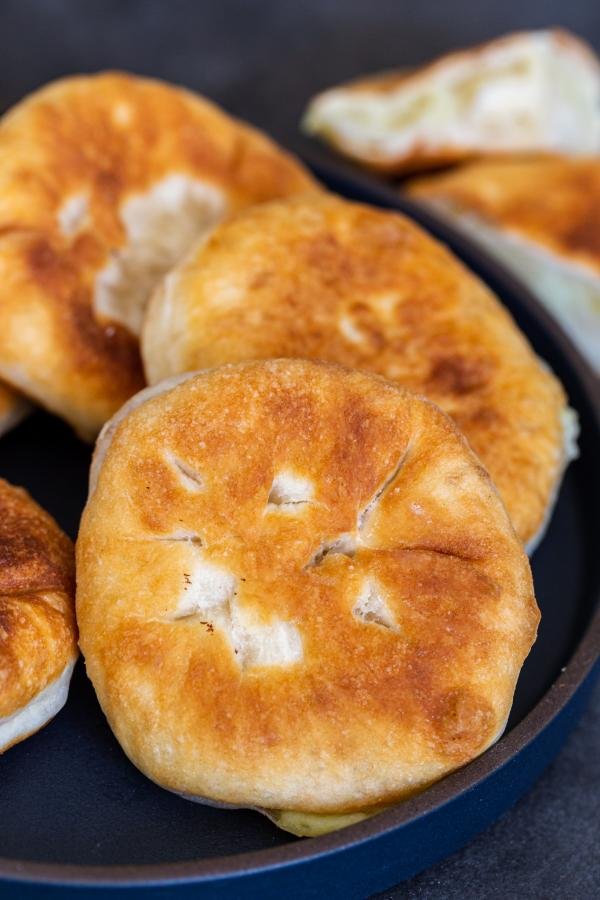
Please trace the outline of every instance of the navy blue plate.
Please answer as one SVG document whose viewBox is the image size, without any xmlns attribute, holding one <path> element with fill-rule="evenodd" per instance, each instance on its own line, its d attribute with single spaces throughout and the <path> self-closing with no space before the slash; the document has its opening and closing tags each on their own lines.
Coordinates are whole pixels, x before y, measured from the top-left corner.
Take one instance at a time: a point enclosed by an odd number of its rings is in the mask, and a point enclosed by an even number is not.
<svg viewBox="0 0 600 900">
<path fill-rule="evenodd" d="M 51 725 L 0 758 L 0 892 L 20 897 L 119 894 L 145 890 L 144 896 L 260 898 L 363 897 L 412 875 L 453 851 L 483 829 L 520 797 L 559 750 L 582 710 L 595 675 L 600 648 L 600 613 L 596 610 L 600 585 L 600 559 L 597 550 L 600 516 L 600 404 L 599 385 L 562 331 L 520 284 L 470 242 L 407 200 L 338 164 L 329 168 L 320 163 L 314 169 L 329 187 L 348 197 L 407 212 L 444 242 L 500 296 L 539 353 L 561 377 L 582 424 L 581 457 L 568 470 L 550 528 L 533 561 L 537 597 L 543 616 L 538 640 L 523 669 L 506 735 L 489 752 L 416 798 L 374 818 L 334 834 L 311 840 L 294 840 L 255 812 L 218 810 L 181 800 L 150 783 L 125 758 L 104 720 L 80 663 L 76 672 L 68 704 Z M 24 486 L 74 535 L 86 493 L 89 452 L 60 421 L 39 412 L 0 442 L 0 474 Z"/>
</svg>

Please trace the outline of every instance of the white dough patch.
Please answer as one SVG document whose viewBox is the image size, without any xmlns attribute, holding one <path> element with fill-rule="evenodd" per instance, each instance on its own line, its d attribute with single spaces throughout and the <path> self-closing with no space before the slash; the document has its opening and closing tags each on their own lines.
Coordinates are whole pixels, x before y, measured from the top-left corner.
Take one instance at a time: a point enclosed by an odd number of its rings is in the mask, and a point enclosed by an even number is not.
<svg viewBox="0 0 600 900">
<path fill-rule="evenodd" d="M 452 55 L 426 69 L 417 77 L 401 81 L 392 90 L 382 91 L 366 87 L 354 92 L 344 86 L 326 91 L 311 102 L 304 120 L 305 129 L 335 142 L 349 154 L 365 160 L 390 161 L 405 158 L 425 150 L 482 148 L 496 152 L 548 151 L 577 154 L 596 154 L 600 145 L 600 117 L 598 113 L 600 78 L 595 61 L 580 47 L 555 36 L 551 30 L 521 34 L 491 42 L 486 48 L 469 53 Z"/>
<path fill-rule="evenodd" d="M 570 462 L 578 458 L 579 454 L 578 439 L 580 429 L 577 412 L 570 407 L 566 407 L 561 413 L 561 417 L 563 428 L 563 436 L 562 457 L 558 469 L 555 484 L 547 505 L 544 518 L 538 530 L 525 546 L 526 554 L 531 557 L 541 542 L 550 522 L 558 496 L 564 473 Z"/>
<path fill-rule="evenodd" d="M 239 614 L 233 618 L 232 635 L 235 651 L 243 667 L 258 666 L 279 666 L 295 664 L 303 659 L 302 641 L 299 631 L 292 623 L 275 619 L 270 625 L 261 625 L 243 620 Z"/>
<path fill-rule="evenodd" d="M 356 326 L 352 320 L 347 316 L 344 315 L 339 318 L 338 325 L 340 331 L 347 340 L 352 343 L 358 345 L 365 343 L 365 338 L 363 334 Z"/>
<path fill-rule="evenodd" d="M 288 471 L 282 471 L 275 476 L 269 493 L 267 509 L 279 508 L 286 512 L 294 512 L 293 506 L 309 502 L 313 496 L 314 490 L 313 484 L 310 480 Z"/>
<path fill-rule="evenodd" d="M 251 612 L 244 609 L 237 603 L 237 581 L 234 575 L 223 567 L 199 559 L 185 577 L 186 584 L 175 612 L 169 617 L 170 621 L 196 617 L 206 626 L 219 629 L 227 637 L 237 662 L 242 669 L 254 666 L 280 666 L 294 664 L 303 658 L 303 648 L 300 633 L 294 624 L 276 619 L 267 624 L 256 621 Z"/>
<path fill-rule="evenodd" d="M 394 294 L 382 294 L 370 297 L 370 305 L 376 309 L 384 319 L 388 319 L 394 312 L 398 304 L 399 297 Z"/>
<path fill-rule="evenodd" d="M 354 616 L 366 623 L 373 623 L 393 630 L 397 630 L 397 626 L 395 620 L 384 599 L 380 588 L 375 580 L 368 578 L 364 582 L 361 591 L 352 611 Z"/>
<path fill-rule="evenodd" d="M 561 413 L 561 419 L 563 427 L 564 442 L 564 459 L 565 465 L 579 457 L 579 449 L 578 440 L 580 432 L 579 420 L 577 412 L 572 407 L 566 407 Z"/>
<path fill-rule="evenodd" d="M 343 533 L 334 539 L 323 543 L 312 556 L 305 568 L 321 565 L 325 558 L 330 555 L 343 555 L 352 558 L 358 549 L 359 543 L 359 538 L 355 535 L 351 533 Z"/>
<path fill-rule="evenodd" d="M 172 618 L 184 618 L 192 615 L 201 614 L 212 615 L 216 623 L 223 627 L 225 618 L 229 618 L 230 612 L 229 607 L 235 596 L 236 586 L 236 580 L 233 574 L 220 566 L 204 561 L 198 561 L 190 574 L 185 576 L 186 584 Z"/>
<path fill-rule="evenodd" d="M 177 529 L 170 534 L 155 537 L 153 540 L 160 542 L 178 542 L 194 544 L 201 546 L 203 542 L 201 537 L 197 532 L 185 529 Z"/>
<path fill-rule="evenodd" d="M 6 747 L 36 731 L 56 715 L 66 702 L 72 672 L 75 664 L 75 660 L 67 665 L 59 677 L 52 682 L 32 699 L 28 704 L 9 716 L 0 719 L 0 752 Z"/>
<path fill-rule="evenodd" d="M 194 493 L 200 492 L 203 488 L 203 480 L 201 475 L 191 466 L 171 452 L 167 450 L 165 457 L 167 461 L 175 470 L 182 486 L 188 491 Z"/>
<path fill-rule="evenodd" d="M 155 184 L 149 191 L 131 196 L 121 206 L 120 215 L 126 231 L 127 239 L 124 246 L 113 252 L 108 263 L 96 278 L 94 301 L 95 310 L 99 317 L 119 322 L 135 334 L 139 334 L 145 308 L 154 289 L 170 269 L 221 220 L 227 209 L 227 199 L 221 190 L 184 174 L 171 174 Z"/>
<path fill-rule="evenodd" d="M 85 194 L 77 194 L 70 197 L 63 205 L 59 211 L 57 216 L 60 229 L 64 236 L 70 238 L 76 235 L 81 229 L 87 217 L 89 209 L 88 199 Z"/>
</svg>

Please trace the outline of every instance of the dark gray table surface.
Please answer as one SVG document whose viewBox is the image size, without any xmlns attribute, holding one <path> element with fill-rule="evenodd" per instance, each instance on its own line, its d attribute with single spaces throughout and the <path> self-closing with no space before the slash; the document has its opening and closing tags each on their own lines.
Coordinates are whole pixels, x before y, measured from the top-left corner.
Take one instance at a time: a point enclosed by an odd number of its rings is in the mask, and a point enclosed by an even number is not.
<svg viewBox="0 0 600 900">
<path fill-rule="evenodd" d="M 154 75 L 185 84 L 222 103 L 228 109 L 262 127 L 292 148 L 298 147 L 297 122 L 307 97 L 321 88 L 353 76 L 387 67 L 415 64 L 449 48 L 463 46 L 515 29 L 561 25 L 575 30 L 600 49 L 600 4 L 597 0 L 474 2 L 400 2 L 392 0 L 215 0 L 208 2 L 177 0 L 0 0 L 0 107 L 6 107 L 37 86 L 62 74 L 113 67 Z M 597 688 L 590 709 L 562 753 L 528 796 L 491 828 L 454 856 L 401 886 L 380 896 L 387 898 L 478 898 L 591 898 L 600 896 L 600 692 Z"/>
</svg>

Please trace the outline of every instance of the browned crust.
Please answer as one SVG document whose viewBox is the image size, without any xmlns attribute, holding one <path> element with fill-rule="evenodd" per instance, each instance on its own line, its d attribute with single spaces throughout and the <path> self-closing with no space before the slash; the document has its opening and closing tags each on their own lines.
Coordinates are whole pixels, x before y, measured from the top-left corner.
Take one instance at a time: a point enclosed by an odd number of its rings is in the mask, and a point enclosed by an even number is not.
<svg viewBox="0 0 600 900">
<path fill-rule="evenodd" d="M 77 654 L 74 606 L 74 563 L 72 543 L 48 514 L 36 504 L 23 489 L 17 488 L 0 479 L 0 718 L 10 715 L 22 708 L 57 678 Z"/>
<path fill-rule="evenodd" d="M 460 212 L 479 216 L 495 227 L 515 234 L 548 250 L 567 263 L 582 263 L 600 275 L 600 158 L 579 159 L 544 158 L 480 161 L 440 175 L 416 180 L 408 185 L 408 192 L 418 198 L 445 203 Z"/>
<path fill-rule="evenodd" d="M 543 522 L 563 464 L 563 429 L 561 418 L 566 398 L 557 380 L 543 368 L 519 330 L 491 292 L 437 242 L 403 216 L 326 196 L 276 202 L 242 212 L 219 227 L 205 246 L 173 272 L 167 288 L 157 294 L 148 315 L 143 345 L 150 380 L 228 362 L 284 356 L 324 359 L 379 373 L 427 396 L 454 418 L 488 469 L 503 498 L 516 529 L 525 542 L 534 537 Z M 344 333 L 343 320 L 356 332 Z"/>
<path fill-rule="evenodd" d="M 315 187 L 313 181 L 301 165 L 252 128 L 234 120 L 202 98 L 166 84 L 121 73 L 66 78 L 33 94 L 5 116 L 0 126 L 0 315 L 4 324 L 0 336 L 0 374 L 46 406 L 66 417 L 85 437 L 93 437 L 103 422 L 133 393 L 144 386 L 137 339 L 118 323 L 98 318 L 91 307 L 94 277 L 126 239 L 118 209 L 130 194 L 146 190 L 173 171 L 197 178 L 223 191 L 233 207 Z M 59 230 L 57 214 L 68 197 L 84 193 L 90 206 L 85 226 L 73 237 L 67 237 Z M 116 119 L 119 104 L 126 104 L 130 118 L 126 125 Z"/>
<path fill-rule="evenodd" d="M 382 803 L 413 792 L 481 752 L 500 733 L 509 710 L 516 676 L 534 638 L 538 619 L 528 564 L 490 480 L 454 426 L 434 406 L 379 378 L 329 365 L 294 359 L 224 367 L 199 375 L 144 403 L 117 425 L 83 517 L 77 545 L 79 626 L 87 668 L 107 717 L 129 757 L 155 781 L 174 790 L 238 804 L 338 812 Z M 236 601 L 268 623 L 272 616 L 296 623 L 303 642 L 303 659 L 293 666 L 240 668 L 220 628 L 201 621 L 171 619 L 197 555 L 232 572 L 238 580 Z M 264 514 L 274 474 L 290 466 L 314 482 L 314 501 L 298 516 Z M 350 612 L 364 576 L 376 577 L 399 624 L 398 632 L 356 620 Z M 364 523 L 355 556 L 331 552 L 317 565 L 307 565 L 323 542 L 355 529 L 358 516 L 393 471 L 397 473 Z M 203 490 L 188 492 L 164 454 L 171 453 L 202 476 Z M 180 529 L 196 532 L 202 545 L 165 539 Z"/>
</svg>

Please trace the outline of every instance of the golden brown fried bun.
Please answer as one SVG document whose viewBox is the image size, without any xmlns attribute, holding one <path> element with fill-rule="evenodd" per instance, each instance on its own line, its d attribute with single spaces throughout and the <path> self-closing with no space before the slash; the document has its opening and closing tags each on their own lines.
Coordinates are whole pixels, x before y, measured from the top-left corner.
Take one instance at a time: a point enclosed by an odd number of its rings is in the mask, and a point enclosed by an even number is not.
<svg viewBox="0 0 600 900">
<path fill-rule="evenodd" d="M 151 302 L 143 337 L 143 354 L 150 383 L 174 373 L 248 359 L 286 357 L 320 358 L 379 373 L 429 397 L 453 417 L 489 471 L 502 496 L 518 534 L 528 544 L 540 535 L 567 460 L 564 420 L 567 403 L 560 385 L 540 362 L 497 299 L 444 248 L 407 219 L 396 214 L 324 196 L 268 204 L 243 212 L 220 226 L 209 240 L 169 275 Z"/>
<path fill-rule="evenodd" d="M 344 154 L 368 166 L 391 172 L 404 172 L 462 160 L 474 156 L 503 153 L 556 152 L 576 155 L 600 151 L 600 65 L 592 47 L 566 31 L 558 29 L 515 33 L 463 51 L 452 52 L 427 65 L 411 71 L 390 72 L 328 90 L 311 100 L 303 125 L 308 132 L 319 136 Z"/>
<path fill-rule="evenodd" d="M 74 607 L 74 564 L 72 543 L 48 514 L 40 508 L 23 489 L 15 488 L 0 478 L 0 753 L 39 729 L 59 711 L 66 701 L 71 674 L 77 657 L 76 631 Z"/>
<path fill-rule="evenodd" d="M 77 612 L 86 667 L 110 724 L 130 759 L 158 784 L 195 800 L 261 808 L 287 827 L 303 832 L 303 814 L 359 815 L 414 793 L 484 751 L 504 730 L 518 673 L 535 636 L 538 617 L 528 563 L 495 488 L 458 430 L 436 406 L 379 377 L 331 365 L 300 360 L 279 360 L 220 367 L 142 392 L 100 436 L 90 494 L 77 543 Z"/>
<path fill-rule="evenodd" d="M 30 404 L 26 401 L 24 397 L 13 390 L 6 384 L 0 382 L 0 437 L 20 423 L 30 410 Z"/>
<path fill-rule="evenodd" d="M 452 220 L 523 279 L 562 324 L 600 375 L 600 157 L 580 159 L 521 159 L 473 163 L 446 174 L 418 180 L 408 185 L 410 193 Z"/>
<path fill-rule="evenodd" d="M 0 131 L 0 376 L 73 424 L 82 437 L 93 438 L 107 417 L 144 384 L 137 339 L 146 300 L 156 283 L 198 237 L 206 233 L 227 211 L 254 202 L 315 188 L 314 182 L 301 165 L 256 131 L 235 120 L 201 97 L 161 82 L 115 73 L 67 78 L 34 93 L 2 119 Z"/>
</svg>

